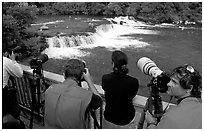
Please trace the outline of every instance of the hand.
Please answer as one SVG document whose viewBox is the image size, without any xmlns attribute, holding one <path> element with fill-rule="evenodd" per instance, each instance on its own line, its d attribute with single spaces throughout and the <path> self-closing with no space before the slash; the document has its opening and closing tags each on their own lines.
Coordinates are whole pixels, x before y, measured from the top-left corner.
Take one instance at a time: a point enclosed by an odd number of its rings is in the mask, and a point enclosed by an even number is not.
<svg viewBox="0 0 204 131">
<path fill-rule="evenodd" d="M 99 93 L 96 88 L 92 80 L 91 81 L 91 77 L 88 69 L 87 68 L 83 68 L 87 71 L 85 72 L 83 72 L 83 77 L 84 79 L 87 83 L 89 88 L 87 88 L 95 94 L 99 96 L 100 96 Z"/>
<path fill-rule="evenodd" d="M 156 119 L 148 112 L 150 111 L 146 111 L 146 116 L 145 114 L 146 122 L 149 123 L 155 123 L 156 121 Z"/>
<path fill-rule="evenodd" d="M 87 71 L 85 72 L 87 73 L 83 72 L 83 77 L 86 82 L 92 81 L 91 80 L 91 78 L 88 68 L 83 68 Z"/>
<path fill-rule="evenodd" d="M 13 52 L 13 50 L 10 56 L 10 59 L 14 61 L 15 61 L 16 56 Z"/>
<path fill-rule="evenodd" d="M 21 122 L 19 120 L 15 118 L 11 115 L 9 114 L 5 114 L 7 115 L 4 115 L 2 120 L 4 121 L 2 122 L 3 124 L 12 125 L 17 125 Z"/>
</svg>

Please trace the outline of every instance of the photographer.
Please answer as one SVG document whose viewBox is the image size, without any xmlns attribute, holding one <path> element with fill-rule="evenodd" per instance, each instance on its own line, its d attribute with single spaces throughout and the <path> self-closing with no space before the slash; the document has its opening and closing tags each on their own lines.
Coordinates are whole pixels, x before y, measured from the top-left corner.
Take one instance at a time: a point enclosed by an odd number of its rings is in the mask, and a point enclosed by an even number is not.
<svg viewBox="0 0 204 131">
<path fill-rule="evenodd" d="M 2 113 L 3 117 L 2 124 L 2 128 L 7 128 L 11 129 L 20 128 L 24 128 L 24 124 L 23 123 L 20 119 L 20 108 L 17 101 L 16 94 L 16 88 L 14 87 L 9 87 L 7 84 L 9 79 L 13 78 L 14 79 L 13 77 L 22 77 L 23 75 L 23 71 L 19 64 L 16 61 L 16 53 L 15 55 L 13 51 L 10 52 L 9 49 L 7 49 L 3 48 L 3 80 L 2 99 Z"/>
<path fill-rule="evenodd" d="M 120 51 L 114 51 L 112 54 L 112 60 L 113 72 L 103 75 L 102 80 L 102 87 L 105 92 L 105 98 L 106 104 L 104 114 L 103 124 L 103 128 L 114 129 L 122 129 L 135 128 L 135 109 L 132 103 L 132 99 L 136 96 L 139 86 L 139 82 L 137 79 L 127 75 L 128 71 L 127 65 L 128 61 L 126 54 Z"/>
<path fill-rule="evenodd" d="M 64 73 L 65 81 L 59 84 L 56 84 L 52 85 L 46 90 L 45 95 L 45 128 L 50 128 L 71 129 L 81 129 L 86 128 L 86 122 L 87 114 L 90 110 L 94 110 L 101 106 L 102 102 L 102 100 L 92 81 L 90 76 L 89 71 L 81 60 L 75 59 L 70 59 L 66 64 L 64 68 Z M 89 89 L 89 90 L 84 89 L 80 87 L 82 80 L 84 80 L 88 83 Z"/>
<path fill-rule="evenodd" d="M 16 56 L 17 54 L 12 51 L 10 51 L 7 49 L 8 50 L 3 50 L 3 89 L 6 86 L 10 76 L 11 75 L 15 77 L 22 77 L 23 75 L 23 71 L 22 69 L 16 61 Z"/>
<path fill-rule="evenodd" d="M 193 68 L 192 66 L 186 65 L 185 66 L 181 66 L 174 69 L 170 74 L 170 81 L 167 85 L 168 89 L 167 93 L 171 96 L 176 98 L 177 100 L 177 106 L 172 106 L 167 110 L 164 113 L 159 123 L 156 124 L 156 120 L 155 119 L 147 110 L 146 115 L 147 128 L 170 129 L 201 129 L 202 127 L 202 105 L 197 98 L 201 98 L 201 90 L 202 86 L 201 81 L 201 77 L 198 71 Z"/>
</svg>

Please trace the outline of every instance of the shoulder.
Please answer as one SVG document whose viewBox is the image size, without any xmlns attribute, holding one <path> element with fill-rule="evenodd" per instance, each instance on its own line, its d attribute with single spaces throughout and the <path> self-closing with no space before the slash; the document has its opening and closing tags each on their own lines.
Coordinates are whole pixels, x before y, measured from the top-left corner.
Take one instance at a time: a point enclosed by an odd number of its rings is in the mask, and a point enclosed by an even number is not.
<svg viewBox="0 0 204 131">
<path fill-rule="evenodd" d="M 188 112 L 189 111 L 190 112 L 193 108 L 193 111 L 198 112 L 202 112 L 202 105 L 197 98 L 193 97 L 189 97 L 187 98 L 182 101 L 181 102 L 178 106 L 177 106 L 180 111 L 181 109 L 181 113 L 183 111 L 184 113 L 184 111 Z"/>
<path fill-rule="evenodd" d="M 109 74 L 104 74 L 102 77 L 102 79 L 106 79 L 112 77 L 113 77 L 113 73 L 107 73 Z"/>
<path fill-rule="evenodd" d="M 127 75 L 128 80 L 133 82 L 138 83 L 139 82 L 138 79 L 129 75 Z"/>
<path fill-rule="evenodd" d="M 45 94 L 49 94 L 50 92 L 54 92 L 60 89 L 57 88 L 60 86 L 57 86 L 61 84 L 53 84 L 49 86 L 45 92 Z"/>
<path fill-rule="evenodd" d="M 176 106 L 173 107 L 175 108 L 170 108 L 167 112 L 168 117 L 172 118 L 173 120 L 173 118 L 180 119 L 176 117 L 178 117 L 182 118 L 183 117 L 188 117 L 190 118 L 192 116 L 196 116 L 196 114 L 201 114 L 202 112 L 202 104 L 196 101 L 191 101 L 191 98 L 187 99 L 189 100 L 185 99 L 187 100 L 183 100 L 183 102 Z"/>
<path fill-rule="evenodd" d="M 12 63 L 12 60 L 6 57 L 3 57 L 3 65 L 8 65 L 6 64 Z"/>
</svg>

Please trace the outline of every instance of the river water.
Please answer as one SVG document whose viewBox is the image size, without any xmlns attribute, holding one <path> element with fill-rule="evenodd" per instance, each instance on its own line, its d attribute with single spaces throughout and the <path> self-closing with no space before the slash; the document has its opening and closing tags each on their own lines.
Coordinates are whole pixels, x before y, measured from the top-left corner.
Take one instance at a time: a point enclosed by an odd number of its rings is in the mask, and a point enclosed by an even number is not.
<svg viewBox="0 0 204 131">
<path fill-rule="evenodd" d="M 121 50 L 125 52 L 128 56 L 129 60 L 128 66 L 130 70 L 129 74 L 139 79 L 141 87 L 140 86 L 139 93 L 141 95 L 148 96 L 146 85 L 151 79 L 151 77 L 145 75 L 136 67 L 136 63 L 138 59 L 144 56 L 151 58 L 159 67 L 161 69 L 165 71 L 181 65 L 188 64 L 194 66 L 202 75 L 202 27 L 191 25 L 185 26 L 187 25 L 160 24 L 160 25 L 149 24 L 131 20 L 127 17 L 105 18 L 101 19 L 97 18 L 89 18 L 83 18 L 83 21 L 90 25 L 90 26 L 96 30 L 93 32 L 84 32 L 88 35 L 80 35 L 68 36 L 62 32 L 60 32 L 61 34 L 57 36 L 49 37 L 47 40 L 49 47 L 43 53 L 48 54 L 50 60 L 44 64 L 45 68 L 49 71 L 61 74 L 61 67 L 65 62 L 66 59 L 73 58 L 78 58 L 86 60 L 87 66 L 91 69 L 91 73 L 93 77 L 94 83 L 101 84 L 101 79 L 102 75 L 111 71 L 112 70 L 110 58 L 111 56 L 111 51 L 116 50 Z M 64 20 L 60 22 L 66 22 L 63 16 L 62 18 L 57 20 Z M 76 16 L 75 20 L 82 19 L 82 18 Z M 49 67 L 51 63 L 53 66 Z M 69 27 L 66 29 L 70 29 Z M 105 21 L 107 22 L 100 22 Z M 93 23 L 94 25 L 90 24 Z"/>
</svg>

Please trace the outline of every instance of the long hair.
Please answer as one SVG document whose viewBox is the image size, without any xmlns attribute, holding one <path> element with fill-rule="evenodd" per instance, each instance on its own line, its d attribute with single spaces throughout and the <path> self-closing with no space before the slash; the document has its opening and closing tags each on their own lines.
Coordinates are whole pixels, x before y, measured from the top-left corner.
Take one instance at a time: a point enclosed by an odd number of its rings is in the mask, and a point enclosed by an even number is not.
<svg viewBox="0 0 204 131">
<path fill-rule="evenodd" d="M 198 71 L 193 68 L 194 67 L 187 65 L 183 65 L 185 66 L 180 66 L 174 69 L 170 74 L 170 76 L 176 76 L 174 77 L 178 78 L 180 84 L 182 88 L 187 89 L 191 89 L 192 87 L 191 96 L 193 96 L 199 98 L 201 97 L 202 83 L 202 79 Z"/>
<path fill-rule="evenodd" d="M 126 54 L 121 51 L 117 51 L 119 50 L 115 51 L 112 53 L 112 61 L 114 64 L 113 71 L 117 74 L 122 75 L 126 75 L 128 72 L 129 71 L 127 67 L 128 62 L 128 58 Z"/>
</svg>

